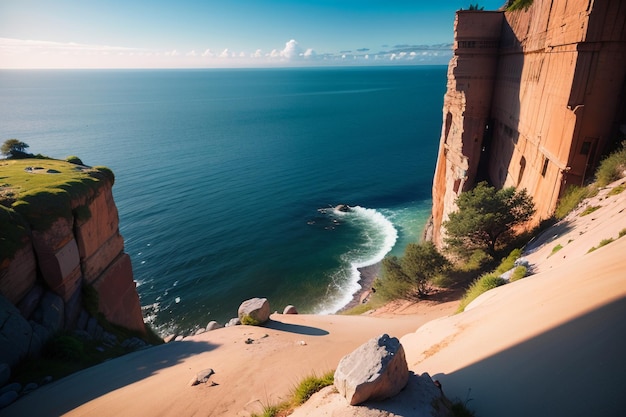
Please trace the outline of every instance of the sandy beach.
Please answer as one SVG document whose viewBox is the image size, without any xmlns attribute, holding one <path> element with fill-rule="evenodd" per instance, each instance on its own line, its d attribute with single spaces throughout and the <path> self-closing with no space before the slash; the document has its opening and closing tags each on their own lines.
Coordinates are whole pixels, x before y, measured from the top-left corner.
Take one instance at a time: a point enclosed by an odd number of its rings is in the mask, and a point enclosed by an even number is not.
<svg viewBox="0 0 626 417">
<path fill-rule="evenodd" d="M 485 293 L 468 306 L 466 312 L 455 315 L 457 301 L 424 301 L 416 304 L 397 302 L 363 316 L 273 314 L 265 327 L 239 326 L 219 329 L 179 341 L 133 353 L 72 375 L 37 390 L 0 412 L 0 416 L 247 416 L 288 397 L 293 386 L 305 376 L 334 369 L 342 357 L 370 338 L 385 333 L 401 338 L 410 370 L 417 374 L 427 372 L 442 383 L 446 395 L 466 401 L 478 416 L 618 416 L 624 409 L 626 336 L 626 238 L 619 238 L 619 232 L 626 229 L 626 192 L 609 197 L 606 189 L 588 203 L 602 206 L 591 216 L 579 216 L 583 206 L 537 239 L 526 257 L 537 274 Z M 329 414 L 320 414 L 313 399 L 298 410 L 298 415 L 357 415 L 340 408 Z M 190 386 L 189 382 L 198 372 L 208 368 L 215 370 L 208 383 Z M 615 241 L 590 253 L 589 249 L 608 237 Z M 557 244 L 564 246 L 556 255 L 552 250 Z"/>
</svg>

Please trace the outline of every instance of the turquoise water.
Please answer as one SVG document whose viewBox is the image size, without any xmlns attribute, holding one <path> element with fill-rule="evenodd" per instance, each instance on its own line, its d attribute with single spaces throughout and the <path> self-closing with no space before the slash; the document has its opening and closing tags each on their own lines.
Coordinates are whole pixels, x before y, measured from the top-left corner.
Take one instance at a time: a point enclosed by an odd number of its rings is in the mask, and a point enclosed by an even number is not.
<svg viewBox="0 0 626 417">
<path fill-rule="evenodd" d="M 114 193 L 120 216 L 120 229 L 133 262 L 134 273 L 146 318 L 161 331 L 190 331 L 212 320 L 223 322 L 234 316 L 241 301 L 251 297 L 268 297 L 273 310 L 281 310 L 287 304 L 295 304 L 301 312 L 330 313 L 345 305 L 358 288 L 356 268 L 375 263 L 388 253 L 401 254 L 406 243 L 418 240 L 430 210 L 430 193 L 441 124 L 441 109 L 446 80 L 446 67 L 372 67 L 350 68 L 222 70 L 42 71 L 0 71 L 0 139 L 17 138 L 31 145 L 29 151 L 59 158 L 77 154 L 86 164 L 109 166 L 116 174 Z M 342 203 L 356 207 L 350 213 L 339 213 L 331 208 Z"/>
</svg>

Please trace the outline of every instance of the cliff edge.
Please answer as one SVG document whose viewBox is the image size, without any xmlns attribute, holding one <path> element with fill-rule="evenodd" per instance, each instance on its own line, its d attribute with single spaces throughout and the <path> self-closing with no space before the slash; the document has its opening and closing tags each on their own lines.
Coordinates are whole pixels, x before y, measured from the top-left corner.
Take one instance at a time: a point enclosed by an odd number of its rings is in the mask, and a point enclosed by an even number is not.
<svg viewBox="0 0 626 417">
<path fill-rule="evenodd" d="M 38 355 L 45 342 L 58 331 L 65 330 L 86 329 L 88 325 L 95 327 L 96 316 L 101 316 L 111 323 L 145 335 L 145 328 L 129 256 L 124 251 L 124 242 L 118 228 L 118 212 L 112 196 L 113 172 L 103 167 L 94 168 L 70 162 L 48 159 L 21 159 L 17 160 L 0 160 L 1 177 L 0 184 L 0 322 L 0 358 L 12 367 L 25 358 Z"/>
</svg>

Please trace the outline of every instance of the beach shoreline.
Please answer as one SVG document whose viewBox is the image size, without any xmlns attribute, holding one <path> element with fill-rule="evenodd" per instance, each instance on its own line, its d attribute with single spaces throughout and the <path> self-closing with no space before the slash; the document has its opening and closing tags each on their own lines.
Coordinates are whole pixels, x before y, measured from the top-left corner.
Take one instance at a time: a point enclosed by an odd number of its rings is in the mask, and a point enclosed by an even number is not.
<svg viewBox="0 0 626 417">
<path fill-rule="evenodd" d="M 336 313 L 343 312 L 364 303 L 369 297 L 372 291 L 374 281 L 379 275 L 382 268 L 382 262 L 377 262 L 377 263 L 356 269 L 359 271 L 359 277 L 358 284 L 360 285 L 360 289 L 353 294 L 350 302 L 338 310 Z"/>
</svg>

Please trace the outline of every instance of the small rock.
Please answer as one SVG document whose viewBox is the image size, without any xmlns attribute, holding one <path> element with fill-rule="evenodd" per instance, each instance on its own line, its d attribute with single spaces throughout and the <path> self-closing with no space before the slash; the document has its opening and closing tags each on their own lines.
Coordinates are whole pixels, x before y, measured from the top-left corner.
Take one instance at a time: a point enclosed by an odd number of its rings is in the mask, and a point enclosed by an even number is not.
<svg viewBox="0 0 626 417">
<path fill-rule="evenodd" d="M 206 329 L 204 328 L 200 328 L 196 330 L 195 335 L 199 335 L 206 332 Z"/>
<path fill-rule="evenodd" d="M 298 312 L 295 306 L 291 305 L 289 305 L 285 307 L 283 311 L 283 314 L 298 314 Z"/>
<path fill-rule="evenodd" d="M 39 387 L 38 384 L 34 383 L 30 382 L 32 383 L 28 383 L 23 389 L 22 388 L 21 395 L 25 395 L 30 393 L 34 391 Z"/>
<path fill-rule="evenodd" d="M 5 385 L 9 380 L 11 375 L 11 369 L 9 365 L 5 363 L 0 363 L 0 387 Z"/>
<path fill-rule="evenodd" d="M 178 335 L 177 337 L 176 335 L 175 341 L 180 341 L 184 340 L 184 336 L 182 335 Z"/>
<path fill-rule="evenodd" d="M 197 385 L 201 383 L 206 383 L 209 379 L 214 373 L 214 369 L 208 368 L 197 373 L 195 377 L 194 377 L 190 380 L 189 385 L 193 386 Z"/>
<path fill-rule="evenodd" d="M 18 393 L 14 391 L 8 391 L 0 395 L 0 409 L 4 408 L 16 401 L 19 397 Z"/>
<path fill-rule="evenodd" d="M 229 327 L 239 325 L 241 325 L 241 322 L 239 318 L 232 318 L 225 326 L 225 327 Z"/>
<path fill-rule="evenodd" d="M 206 329 L 206 331 L 211 331 L 219 328 L 222 326 L 216 321 L 211 321 L 207 324 Z"/>
<path fill-rule="evenodd" d="M 18 393 L 22 391 L 22 386 L 20 383 L 14 382 L 7 385 L 6 385 L 0 389 L 0 395 L 2 395 L 7 392 L 12 391 L 14 391 Z"/>
<path fill-rule="evenodd" d="M 177 335 L 176 334 L 172 334 L 163 338 L 164 343 L 169 343 L 175 339 Z"/>
</svg>

